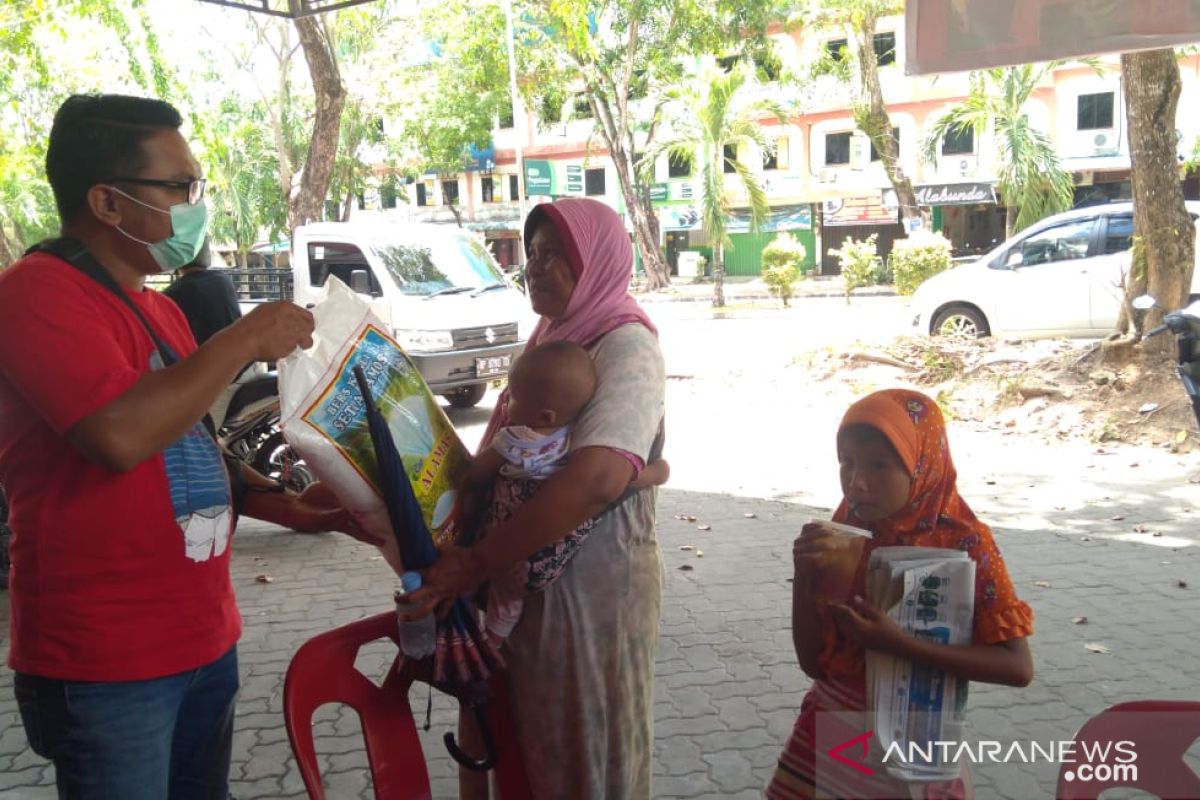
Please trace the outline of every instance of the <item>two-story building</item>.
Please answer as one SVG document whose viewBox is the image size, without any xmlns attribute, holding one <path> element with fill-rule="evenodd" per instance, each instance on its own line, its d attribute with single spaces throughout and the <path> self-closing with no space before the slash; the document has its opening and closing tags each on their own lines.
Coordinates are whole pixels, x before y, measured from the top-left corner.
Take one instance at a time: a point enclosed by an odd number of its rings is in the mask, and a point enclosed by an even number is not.
<svg viewBox="0 0 1200 800">
<path fill-rule="evenodd" d="M 850 88 L 833 76 L 823 76 L 795 93 L 797 112 L 782 125 L 772 117 L 761 120 L 776 148 L 770 155 L 747 143 L 727 150 L 727 154 L 753 166 L 768 195 L 772 214 L 757 234 L 749 231 L 748 203 L 739 181 L 727 174 L 732 246 L 724 253 L 729 274 L 758 275 L 760 250 L 779 231 L 789 231 L 802 240 L 822 273 L 837 272 L 836 259 L 829 254 L 847 239 L 877 234 L 881 253 L 887 255 L 894 240 L 907 234 L 898 222 L 895 198 L 875 148 L 854 123 Z M 613 165 L 579 98 L 567 103 L 559 122 L 547 122 L 526 108 L 516 108 L 517 125 L 497 126 L 492 147 L 459 176 L 425 176 L 408 188 L 408 218 L 463 225 L 483 232 L 502 265 L 521 262 L 516 145 L 520 140 L 528 205 L 563 196 L 592 196 L 624 212 L 624 203 Z M 904 29 L 902 16 L 881 20 L 875 43 L 882 87 L 899 145 L 901 166 L 914 183 L 920 204 L 930 207 L 933 227 L 945 233 L 960 256 L 985 252 L 1004 238 L 1004 207 L 996 191 L 1003 147 L 989 131 L 978 137 L 971 130 L 944 138 L 936 164 L 923 160 L 923 144 L 934 121 L 967 97 L 970 87 L 967 73 L 912 77 L 903 74 Z M 1030 124 L 1047 135 L 1058 151 L 1062 166 L 1074 176 L 1078 204 L 1130 198 L 1130 157 L 1118 58 L 1100 58 L 1100 70 L 1083 63 L 1066 63 L 1049 72 L 1025 107 Z M 659 218 L 664 252 L 674 267 L 681 252 L 708 249 L 708 238 L 700 219 L 698 188 L 691 162 L 663 157 L 655 165 L 651 196 Z M 826 31 L 779 29 L 771 34 L 779 60 L 797 70 L 825 52 L 835 57 L 847 46 L 846 36 Z M 1177 124 L 1182 162 L 1200 136 L 1200 118 L 1185 112 L 1200 96 L 1200 55 L 1182 59 L 1183 92 Z M 782 88 L 773 84 L 750 89 L 779 96 Z M 1200 197 L 1196 181 L 1185 183 L 1189 197 Z"/>
</svg>

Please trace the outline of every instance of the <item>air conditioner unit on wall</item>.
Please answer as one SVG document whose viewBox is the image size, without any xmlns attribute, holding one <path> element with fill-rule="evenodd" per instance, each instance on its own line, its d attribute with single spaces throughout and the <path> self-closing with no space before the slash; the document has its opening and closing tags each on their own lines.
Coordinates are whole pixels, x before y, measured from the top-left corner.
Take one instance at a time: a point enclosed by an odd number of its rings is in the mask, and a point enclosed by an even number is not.
<svg viewBox="0 0 1200 800">
<path fill-rule="evenodd" d="M 1118 149 L 1116 142 L 1116 138 L 1114 134 L 1105 132 L 1106 133 L 1096 133 L 1092 139 L 1093 155 L 1117 155 Z"/>
<path fill-rule="evenodd" d="M 823 168 L 818 173 L 818 178 L 821 183 L 831 183 L 836 182 L 838 175 L 837 170 L 830 168 Z"/>
</svg>

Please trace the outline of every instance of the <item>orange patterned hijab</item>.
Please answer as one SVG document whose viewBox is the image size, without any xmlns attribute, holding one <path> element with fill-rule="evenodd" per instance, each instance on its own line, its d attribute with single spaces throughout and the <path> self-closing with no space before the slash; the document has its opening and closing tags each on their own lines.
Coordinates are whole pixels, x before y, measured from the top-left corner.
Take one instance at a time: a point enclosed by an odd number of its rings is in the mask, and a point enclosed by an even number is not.
<svg viewBox="0 0 1200 800">
<path fill-rule="evenodd" d="M 880 431 L 892 444 L 913 477 L 909 502 L 903 509 L 885 520 L 868 523 L 856 518 L 843 499 L 832 520 L 871 530 L 874 538 L 866 545 L 857 569 L 852 592 L 863 596 L 868 555 L 877 547 L 901 545 L 935 547 L 965 550 L 976 563 L 976 582 L 974 644 L 990 644 L 1032 635 L 1033 614 L 1029 606 L 1016 597 L 1010 578 L 989 527 L 978 519 L 956 490 L 956 472 L 949 449 L 944 418 L 936 402 L 921 393 L 900 388 L 876 392 L 854 403 L 845 414 L 838 431 L 850 425 L 867 425 Z M 822 625 L 826 644 L 822 656 L 823 661 L 837 653 L 849 657 L 852 646 L 830 625 Z M 843 668 L 861 670 L 861 650 L 855 657 L 834 659 Z M 841 672 L 832 661 L 826 668 Z"/>
</svg>

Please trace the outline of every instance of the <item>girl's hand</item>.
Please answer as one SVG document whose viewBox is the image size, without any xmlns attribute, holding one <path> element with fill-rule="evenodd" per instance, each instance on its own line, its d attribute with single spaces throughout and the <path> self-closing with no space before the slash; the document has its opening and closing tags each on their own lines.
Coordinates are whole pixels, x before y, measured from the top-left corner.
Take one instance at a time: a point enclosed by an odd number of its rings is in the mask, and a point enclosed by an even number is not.
<svg viewBox="0 0 1200 800">
<path fill-rule="evenodd" d="M 840 600 L 848 596 L 866 538 L 838 533 L 824 527 L 821 523 L 810 523 L 805 525 L 793 545 L 793 558 L 797 581 L 801 581 L 815 593 L 831 599 Z"/>
<path fill-rule="evenodd" d="M 870 605 L 861 597 L 855 596 L 847 603 L 830 604 L 830 610 L 838 626 L 850 639 L 863 648 L 891 652 L 895 652 L 906 635 L 885 612 Z"/>
<path fill-rule="evenodd" d="M 407 619 L 416 619 L 434 611 L 445 613 L 452 602 L 462 595 L 473 595 L 486 578 L 486 566 L 477 549 L 451 545 L 441 550 L 439 559 L 422 573 L 422 587 L 415 592 L 401 596 L 399 602 L 410 607 L 411 611 L 403 615 Z"/>
</svg>

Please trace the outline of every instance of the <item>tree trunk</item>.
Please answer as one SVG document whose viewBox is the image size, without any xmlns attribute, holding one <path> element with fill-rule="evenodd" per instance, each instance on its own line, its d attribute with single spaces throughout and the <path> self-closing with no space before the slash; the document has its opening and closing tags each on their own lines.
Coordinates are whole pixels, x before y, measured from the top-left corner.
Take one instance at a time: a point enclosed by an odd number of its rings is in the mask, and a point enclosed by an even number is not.
<svg viewBox="0 0 1200 800">
<path fill-rule="evenodd" d="M 883 96 L 879 76 L 878 60 L 873 46 L 877 25 L 874 15 L 866 15 L 862 24 L 855 32 L 855 42 L 859 67 L 861 105 L 854 110 L 856 125 L 867 134 L 879 155 L 886 174 L 896 194 L 901 219 L 907 232 L 909 220 L 918 219 L 924 228 L 929 229 L 931 218 L 930 210 L 918 206 L 911 179 L 907 177 L 900 163 L 898 143 L 892 134 L 892 125 Z"/>
<path fill-rule="evenodd" d="M 1140 322 L 1146 326 L 1158 325 L 1164 310 L 1171 311 L 1187 304 L 1193 270 L 1195 229 L 1186 208 L 1180 181 L 1176 147 L 1176 112 L 1181 90 L 1181 78 L 1175 54 L 1170 48 L 1153 51 L 1123 54 L 1121 59 L 1130 137 L 1135 241 L 1131 274 L 1126 282 L 1126 301 L 1148 291 L 1157 299 L 1160 309 L 1150 310 Z M 1119 332 L 1137 335 L 1141 333 L 1139 318 L 1131 313 L 1127 302 L 1118 323 Z M 1168 336 L 1153 340 L 1153 353 L 1169 356 L 1173 344 Z"/>
<path fill-rule="evenodd" d="M 631 140 L 626 134 L 626 121 L 614 116 L 612 107 L 599 87 L 588 85 L 588 99 L 616 170 L 623 198 L 632 224 L 634 240 L 640 254 L 648 291 L 654 291 L 670 285 L 670 273 L 660 249 L 657 225 L 648 192 L 642 193 L 633 174 Z"/>
<path fill-rule="evenodd" d="M 293 232 L 297 226 L 322 219 L 336 158 L 341 116 L 347 96 L 332 49 L 331 43 L 316 16 L 299 17 L 294 21 L 309 69 L 315 96 L 315 118 L 306 160 L 299 182 L 299 190 L 289 201 L 289 227 Z M 297 6 L 299 0 L 290 0 L 290 5 Z"/>
<path fill-rule="evenodd" d="M 726 302 L 723 285 L 724 274 L 723 251 L 723 246 L 719 240 L 713 243 L 713 267 L 714 283 L 713 306 L 717 308 L 721 308 L 725 306 Z"/>
<path fill-rule="evenodd" d="M 723 222 L 717 230 L 708 230 L 708 235 L 713 245 L 713 254 L 714 258 L 713 269 L 714 283 L 713 306 L 717 308 L 725 307 L 724 278 L 725 274 L 723 252 L 723 242 L 726 237 L 726 228 Z M 723 180 L 723 147 L 718 143 L 713 143 L 712 148 L 714 152 L 710 154 L 706 153 L 706 157 L 711 156 L 710 167 L 718 177 L 718 184 L 720 191 L 724 191 Z M 721 198 L 716 198 L 717 205 L 722 206 Z"/>
<path fill-rule="evenodd" d="M 0 271 L 9 266 L 21 257 L 22 251 L 21 242 L 10 240 L 9 236 L 0 230 Z"/>
</svg>

